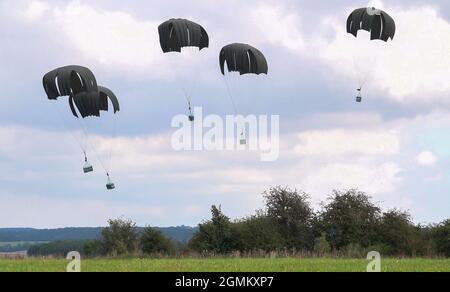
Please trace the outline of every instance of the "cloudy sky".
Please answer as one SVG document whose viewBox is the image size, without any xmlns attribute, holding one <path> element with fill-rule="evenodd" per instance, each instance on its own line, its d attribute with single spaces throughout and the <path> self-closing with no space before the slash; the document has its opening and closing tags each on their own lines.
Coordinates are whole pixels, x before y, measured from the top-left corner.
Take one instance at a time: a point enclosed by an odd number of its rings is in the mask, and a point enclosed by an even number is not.
<svg viewBox="0 0 450 292">
<path fill-rule="evenodd" d="M 449 217 L 450 161 L 450 4 L 445 0 L 418 1 L 404 0 L 376 1 L 372 4 L 389 12 L 397 22 L 397 33 L 394 41 L 378 49 L 364 92 L 365 101 L 361 104 L 355 103 L 356 76 L 354 68 L 355 40 L 345 32 L 346 18 L 353 9 L 368 5 L 367 1 L 330 1 L 268 0 L 187 0 L 121 1 L 117 0 L 63 1 L 1 0 L 0 5 L 0 200 L 0 227 L 51 227 L 104 225 L 108 218 L 123 216 L 134 219 L 141 225 L 195 225 L 208 217 L 211 204 L 220 204 L 229 216 L 236 218 L 250 214 L 262 206 L 261 193 L 272 185 L 285 185 L 309 192 L 315 205 L 326 199 L 333 189 L 358 188 L 369 193 L 386 209 L 395 207 L 410 210 L 417 222 L 437 222 Z M 281 146 L 280 159 L 275 162 L 261 162 L 258 153 L 241 151 L 215 152 L 175 152 L 171 146 L 171 119 L 186 112 L 184 97 L 174 78 L 173 59 L 162 56 L 156 26 L 172 17 L 188 18 L 202 24 L 211 37 L 211 48 L 202 52 L 201 60 L 187 58 L 183 70 L 197 79 L 194 101 L 208 114 L 224 115 L 234 113 L 218 66 L 218 53 L 222 46 L 234 42 L 250 43 L 263 51 L 269 61 L 270 75 L 250 81 L 237 102 L 243 114 L 280 115 Z M 113 89 L 120 98 L 122 106 L 117 123 L 117 136 L 113 139 L 106 129 L 109 123 L 94 129 L 91 138 L 101 160 L 112 140 L 115 146 L 110 167 L 118 189 L 112 193 L 105 190 L 106 177 L 94 155 L 91 159 L 97 171 L 87 176 L 81 173 L 83 158 L 75 139 L 80 133 L 78 125 L 66 114 L 67 104 L 48 101 L 42 88 L 42 75 L 54 68 L 71 64 L 85 65 L 93 70 L 99 82 Z M 372 49 L 370 42 L 357 42 L 364 51 Z"/>
</svg>

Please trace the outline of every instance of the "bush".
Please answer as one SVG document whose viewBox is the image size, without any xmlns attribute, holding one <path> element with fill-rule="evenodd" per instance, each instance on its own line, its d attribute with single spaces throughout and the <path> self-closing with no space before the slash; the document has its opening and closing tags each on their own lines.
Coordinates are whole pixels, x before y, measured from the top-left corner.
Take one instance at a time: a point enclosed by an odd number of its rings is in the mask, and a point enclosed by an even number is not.
<svg viewBox="0 0 450 292">
<path fill-rule="evenodd" d="M 65 257 L 69 252 L 73 251 L 77 251 L 82 254 L 84 250 L 85 241 L 58 241 L 54 242 L 34 245 L 28 249 L 28 255 L 34 257 L 43 257 L 50 256 L 61 257 Z"/>
<path fill-rule="evenodd" d="M 315 240 L 314 251 L 316 254 L 321 255 L 326 255 L 332 252 L 331 246 L 327 240 L 325 234 L 323 234 L 323 235 Z"/>
<path fill-rule="evenodd" d="M 338 250 L 345 249 L 352 245 L 357 245 L 363 247 L 367 247 L 375 243 L 377 235 L 377 228 L 379 221 L 381 209 L 370 201 L 370 197 L 364 193 L 356 190 L 350 190 L 345 192 L 334 191 L 333 195 L 329 199 L 329 203 L 323 206 L 323 210 L 320 216 L 320 226 L 333 250 Z"/>
<path fill-rule="evenodd" d="M 139 243 L 138 240 L 138 236 L 136 224 L 130 220 L 117 219 L 115 220 L 109 220 L 109 227 L 103 229 L 102 234 L 102 248 L 105 254 L 111 256 L 120 256 L 129 254 L 133 254 L 137 252 Z"/>
<path fill-rule="evenodd" d="M 415 252 L 412 244 L 418 235 L 416 232 L 415 227 L 411 220 L 411 216 L 409 213 L 394 209 L 383 214 L 379 227 L 378 234 L 379 242 L 384 245 L 389 246 L 389 253 L 386 255 L 411 255 Z"/>
<path fill-rule="evenodd" d="M 206 252 L 218 254 L 229 254 L 236 250 L 238 240 L 232 223 L 231 223 L 229 218 L 223 214 L 220 207 L 212 206 L 211 212 L 212 214 L 212 220 L 199 225 L 199 230 L 188 245 L 194 250 L 201 253 Z"/>
<path fill-rule="evenodd" d="M 262 251 L 267 252 L 276 251 L 284 248 L 284 240 L 279 231 L 278 223 L 272 218 L 262 215 L 257 215 L 242 220 L 234 224 L 235 234 L 238 236 L 236 249 L 242 252 L 247 252 Z"/>
<path fill-rule="evenodd" d="M 310 251 L 314 249 L 314 240 L 316 236 L 314 231 L 315 215 L 310 203 L 308 194 L 296 190 L 292 190 L 288 188 L 277 187 L 271 189 L 263 194 L 266 202 L 266 210 L 267 216 L 277 222 L 279 232 L 284 240 L 284 244 L 281 248 L 295 249 L 301 251 Z"/>
<path fill-rule="evenodd" d="M 104 253 L 103 249 L 103 245 L 101 241 L 99 240 L 91 240 L 93 241 L 89 241 L 85 242 L 83 249 L 83 254 L 88 257 L 93 257 L 102 256 Z"/>
<path fill-rule="evenodd" d="M 382 256 L 395 255 L 394 251 L 393 253 L 393 248 L 387 244 L 386 244 L 380 243 L 382 244 L 376 244 L 368 247 L 367 251 L 370 252 L 374 251 L 380 253 Z"/>
<path fill-rule="evenodd" d="M 435 248 L 438 254 L 446 257 L 450 257 L 450 220 L 446 220 L 434 228 L 433 227 L 432 236 L 434 243 Z"/>
<path fill-rule="evenodd" d="M 142 251 L 145 254 L 149 255 L 158 254 L 162 254 L 169 255 L 174 254 L 175 248 L 171 241 L 164 236 L 159 230 L 150 227 L 146 227 L 143 232 L 140 240 Z"/>
</svg>

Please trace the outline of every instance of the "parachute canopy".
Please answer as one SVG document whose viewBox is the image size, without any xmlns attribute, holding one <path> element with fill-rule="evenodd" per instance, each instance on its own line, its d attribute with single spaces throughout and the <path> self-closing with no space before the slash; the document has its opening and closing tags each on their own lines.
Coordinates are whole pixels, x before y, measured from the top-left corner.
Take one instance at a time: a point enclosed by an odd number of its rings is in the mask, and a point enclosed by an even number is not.
<svg viewBox="0 0 450 292">
<path fill-rule="evenodd" d="M 101 86 L 98 87 L 99 91 L 99 106 L 100 110 L 104 111 L 108 111 L 109 110 L 108 99 L 111 101 L 113 108 L 114 113 L 116 113 L 120 111 L 120 105 L 117 96 L 109 89 L 105 87 Z"/>
<path fill-rule="evenodd" d="M 197 47 L 201 50 L 209 47 L 209 37 L 205 29 L 200 25 L 194 22 L 184 19 L 172 19 L 167 21 L 160 25 L 158 29 L 159 31 L 160 41 L 161 47 L 164 53 L 175 52 L 181 52 L 181 49 L 185 47 Z"/>
<path fill-rule="evenodd" d="M 82 92 L 70 97 L 69 102 L 71 110 L 74 116 L 78 118 L 79 116 L 76 110 L 77 108 L 82 118 L 90 117 L 91 116 L 100 117 L 100 111 L 109 111 L 109 106 L 108 99 L 112 102 L 114 114 L 120 111 L 120 105 L 118 99 L 113 92 L 109 89 L 104 87 L 98 86 L 98 92 Z"/>
<path fill-rule="evenodd" d="M 229 72 L 238 72 L 242 75 L 247 74 L 268 74 L 268 64 L 266 59 L 262 52 L 255 48 L 251 46 L 246 44 L 235 43 L 226 46 L 221 50 L 220 55 L 220 64 L 221 70 L 223 75 L 225 75 L 225 62 L 227 65 Z"/>
<path fill-rule="evenodd" d="M 367 8 L 363 8 L 357 9 L 350 14 L 347 21 L 347 32 L 357 37 L 359 30 L 363 30 L 367 31 L 371 33 L 371 40 L 382 40 L 386 42 L 390 39 L 393 40 L 396 30 L 396 25 L 394 19 L 384 11 L 371 7 Z"/>
<path fill-rule="evenodd" d="M 120 112 L 120 106 L 117 96 L 109 89 L 98 85 L 95 77 L 90 69 L 80 66 L 66 66 L 54 70 L 46 74 L 43 79 L 44 88 L 50 100 L 56 100 L 60 97 L 65 96 L 69 96 L 69 105 L 73 115 L 78 118 L 80 113 L 82 118 L 93 116 L 99 117 L 101 111 L 109 111 L 109 99 L 113 107 L 114 113 Z"/>
<path fill-rule="evenodd" d="M 96 79 L 92 71 L 87 68 L 80 66 L 66 66 L 54 70 L 46 74 L 43 78 L 43 82 L 44 88 L 49 99 L 55 100 L 59 97 L 66 96 L 75 95 L 82 92 L 96 92 L 98 89 Z"/>
</svg>

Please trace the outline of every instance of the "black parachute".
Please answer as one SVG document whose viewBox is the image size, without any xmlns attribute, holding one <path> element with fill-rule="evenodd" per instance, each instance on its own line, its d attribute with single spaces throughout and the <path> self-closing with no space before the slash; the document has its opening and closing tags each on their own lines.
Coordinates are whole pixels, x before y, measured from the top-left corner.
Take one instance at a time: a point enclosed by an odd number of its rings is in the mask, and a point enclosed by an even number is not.
<svg viewBox="0 0 450 292">
<path fill-rule="evenodd" d="M 113 107 L 114 114 L 120 111 L 120 105 L 118 99 L 114 93 L 109 89 L 104 87 L 98 86 L 98 92 L 82 92 L 75 95 L 69 97 L 70 107 L 74 116 L 78 118 L 79 117 L 75 108 L 76 107 L 82 118 L 90 117 L 91 116 L 100 117 L 100 111 L 109 111 L 109 106 L 108 99 L 110 100 Z"/>
<path fill-rule="evenodd" d="M 236 103 L 237 97 L 241 91 L 242 87 L 247 87 L 250 76 L 243 77 L 243 75 L 252 74 L 257 75 L 268 74 L 268 63 L 263 53 L 259 50 L 247 44 L 237 43 L 233 43 L 222 48 L 219 57 L 219 63 L 221 72 L 224 78 L 224 81 L 227 88 L 227 92 L 236 115 L 238 115 L 239 111 Z M 241 132 L 240 145 L 247 145 L 246 132 L 245 134 L 246 128 L 245 124 L 239 125 Z M 243 82 L 233 90 L 230 82 L 233 78 L 233 75 L 235 75 L 236 81 L 241 80 Z M 241 76 L 233 74 L 225 74 L 225 64 L 227 67 L 228 72 L 238 72 Z"/>
<path fill-rule="evenodd" d="M 209 47 L 209 37 L 205 29 L 200 25 L 196 23 L 189 20 L 183 19 L 171 19 L 161 24 L 158 29 L 159 31 L 160 41 L 161 47 L 164 53 L 175 52 L 181 52 L 182 48 L 187 47 L 197 47 L 201 50 Z"/>
<path fill-rule="evenodd" d="M 207 31 L 200 25 L 187 19 L 171 19 L 161 24 L 158 28 L 161 48 L 164 54 L 173 52 L 177 52 L 176 57 L 178 60 L 173 64 L 174 73 L 180 88 L 181 88 L 188 104 L 189 116 L 189 120 L 193 122 L 195 119 L 193 111 L 193 98 L 195 85 L 198 78 L 194 78 L 194 80 L 187 80 L 193 77 L 198 77 L 190 72 L 181 72 L 180 68 L 189 54 L 188 50 L 182 51 L 183 48 L 198 48 L 200 52 L 205 48 L 209 48 L 209 37 Z M 202 57 L 199 51 L 198 54 L 199 58 Z M 171 58 L 176 58 L 172 54 Z"/>
<path fill-rule="evenodd" d="M 50 100 L 57 100 L 59 97 L 68 96 L 70 108 L 75 117 L 79 117 L 77 109 L 82 118 L 93 116 L 100 117 L 100 111 L 108 111 L 108 97 L 113 106 L 114 113 L 120 112 L 120 105 L 118 99 L 112 91 L 104 87 L 98 86 L 95 76 L 90 69 L 80 66 L 66 66 L 54 70 L 46 74 L 43 79 L 44 88 Z"/>
<path fill-rule="evenodd" d="M 255 48 L 251 46 L 246 44 L 235 43 L 226 46 L 221 50 L 220 55 L 220 66 L 222 74 L 225 75 L 225 64 L 227 64 L 228 72 L 238 72 L 242 75 L 247 74 L 268 74 L 268 64 L 266 59 L 262 52 Z"/>
<path fill-rule="evenodd" d="M 43 85 L 49 99 L 55 101 L 58 97 L 74 95 L 83 92 L 96 92 L 98 89 L 96 78 L 90 69 L 80 66 L 67 66 L 58 68 L 46 74 L 43 78 Z"/>
<path fill-rule="evenodd" d="M 365 30 L 371 33 L 371 40 L 382 40 L 386 42 L 390 39 L 393 40 L 395 35 L 396 29 L 396 25 L 394 19 L 390 15 L 383 11 L 372 7 L 370 8 L 360 8 L 353 11 L 349 16 L 347 22 L 347 32 L 357 37 L 359 30 Z"/>
<path fill-rule="evenodd" d="M 363 89 L 370 78 L 370 76 L 374 69 L 380 54 L 385 48 L 385 44 L 376 41 L 380 40 L 386 43 L 390 40 L 394 39 L 396 32 L 396 25 L 394 19 L 384 11 L 371 7 L 366 8 L 360 8 L 353 11 L 348 17 L 346 26 L 348 34 L 354 35 L 355 42 L 351 48 L 354 61 L 355 72 L 357 76 L 359 85 L 357 89 L 357 94 L 356 101 L 362 103 Z M 359 37 L 358 35 L 361 30 L 367 31 L 370 35 L 370 40 L 365 38 Z"/>
<path fill-rule="evenodd" d="M 109 88 L 98 86 L 95 76 L 90 69 L 80 66 L 65 66 L 49 72 L 43 78 L 43 85 L 46 93 L 49 100 L 58 100 L 59 97 L 68 97 L 69 105 L 72 114 L 77 118 L 99 117 L 102 111 L 109 112 L 109 101 L 112 105 L 112 110 L 115 114 L 120 111 L 120 105 L 117 97 Z M 94 171 L 93 166 L 89 163 L 87 155 L 87 144 L 88 137 L 86 125 L 80 122 L 83 127 L 84 138 L 86 143 L 84 144 L 77 139 L 79 145 L 84 154 L 85 160 L 83 170 L 86 174 Z M 111 190 L 115 188 L 114 182 L 112 183 L 107 165 L 98 158 L 104 168 L 108 177 L 107 185 L 107 189 Z"/>
</svg>

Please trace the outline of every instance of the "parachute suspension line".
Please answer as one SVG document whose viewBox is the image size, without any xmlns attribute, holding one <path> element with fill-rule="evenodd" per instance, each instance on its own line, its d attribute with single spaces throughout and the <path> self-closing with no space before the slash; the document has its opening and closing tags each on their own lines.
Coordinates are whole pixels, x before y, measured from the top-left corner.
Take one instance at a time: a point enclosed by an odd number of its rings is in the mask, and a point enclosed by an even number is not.
<svg viewBox="0 0 450 292">
<path fill-rule="evenodd" d="M 365 71 L 364 70 L 363 71 L 358 63 L 357 65 L 357 60 L 354 58 L 355 67 L 357 72 L 358 78 L 359 89 L 362 89 L 367 83 L 369 79 L 372 72 L 371 71 L 373 70 L 369 69 Z M 370 67 L 371 69 L 376 61 L 376 60 L 373 60 L 369 62 Z"/>
<path fill-rule="evenodd" d="M 356 76 L 358 83 L 358 89 L 362 89 L 363 85 L 364 87 L 363 80 L 366 78 L 363 78 L 363 73 L 360 65 L 358 62 L 357 57 L 353 56 L 353 60 L 355 71 Z"/>
<path fill-rule="evenodd" d="M 108 173 L 107 167 L 106 167 L 104 162 L 102 160 L 96 149 L 96 147 L 94 147 L 94 145 L 87 135 L 87 126 L 83 119 L 81 119 L 80 124 L 82 125 L 83 129 L 86 134 L 87 138 L 87 143 L 88 145 L 92 150 L 94 154 L 96 159 L 100 164 L 106 173 Z"/>
<path fill-rule="evenodd" d="M 192 101 L 188 101 L 188 107 L 189 113 L 191 117 L 194 116 L 192 107 L 191 102 Z"/>
<path fill-rule="evenodd" d="M 79 125 L 82 131 L 84 139 L 84 152 L 87 152 L 89 137 L 88 131 L 86 129 L 83 124 L 80 120 L 80 118 L 76 118 L 77 122 Z"/>
<path fill-rule="evenodd" d="M 115 116 L 115 114 L 113 118 L 113 122 L 112 137 L 111 135 L 112 140 L 109 146 L 109 151 L 106 164 L 107 172 L 108 176 L 112 166 L 112 161 L 114 146 L 114 141 L 112 141 L 116 138 L 117 132 L 117 120 Z"/>
<path fill-rule="evenodd" d="M 358 56 L 359 48 L 353 55 L 353 62 L 356 76 L 358 80 L 358 86 L 357 90 L 358 92 L 357 101 L 361 103 L 362 97 L 362 91 L 369 81 L 373 74 L 374 66 L 378 61 L 380 57 L 380 54 L 376 46 L 372 46 L 372 50 L 379 53 L 371 54 L 371 59 L 364 55 Z M 353 47 L 357 48 L 358 46 L 356 45 Z M 375 41 L 372 42 L 375 44 Z"/>
<path fill-rule="evenodd" d="M 195 77 L 190 88 L 189 86 L 189 82 L 187 79 L 183 79 L 182 75 L 183 76 L 184 76 L 181 72 L 180 65 L 176 66 L 175 67 L 175 77 L 176 81 L 183 92 L 183 93 L 188 105 L 189 115 L 190 113 L 190 118 L 194 117 L 192 105 L 192 98 L 196 89 L 198 81 Z M 181 59 L 184 56 L 180 56 Z"/>
<path fill-rule="evenodd" d="M 109 151 L 109 155 L 107 159 L 106 172 L 107 178 L 107 182 L 106 186 L 107 190 L 114 190 L 116 187 L 112 180 L 111 181 L 110 172 L 112 165 L 112 157 L 113 153 L 114 139 L 116 138 L 117 132 L 117 118 L 115 114 L 113 114 L 113 126 L 111 140 Z"/>
<path fill-rule="evenodd" d="M 84 145 L 72 131 L 69 131 L 72 137 L 76 143 L 77 143 L 81 150 L 84 154 L 85 158 L 87 158 L 87 146 L 85 142 Z M 60 119 L 61 123 L 65 123 L 63 115 L 58 106 L 59 105 L 55 105 L 56 109 L 56 113 L 57 112 Z"/>
<path fill-rule="evenodd" d="M 96 160 L 98 161 L 104 170 L 108 177 L 111 172 L 112 161 L 113 151 L 114 142 L 112 140 L 111 142 L 108 148 L 109 148 L 106 155 L 105 160 L 102 159 L 102 156 L 98 153 L 97 149 L 90 139 L 88 139 L 87 142 L 90 147 L 95 155 Z M 111 134 L 111 139 L 115 139 L 117 134 L 117 119 L 115 114 L 114 113 L 112 120 L 113 126 L 111 131 L 112 135 Z M 83 120 L 79 123 L 82 125 L 87 137 L 88 133 L 87 126 L 86 122 Z"/>
<path fill-rule="evenodd" d="M 185 82 L 183 82 L 179 68 L 176 65 L 176 72 L 175 77 L 179 87 L 180 87 L 182 91 L 187 102 L 189 111 L 190 113 L 190 117 L 192 117 L 193 116 L 192 111 L 192 101 L 191 94 L 193 94 L 189 92 L 185 84 Z"/>
<path fill-rule="evenodd" d="M 69 131 L 72 137 L 76 142 L 79 146 L 84 156 L 84 161 L 85 163 L 83 169 L 84 173 L 89 173 L 94 171 L 94 170 L 93 166 L 89 163 L 88 154 L 87 156 L 88 140 L 88 136 L 86 131 L 82 125 L 79 120 L 79 118 L 76 118 L 78 123 L 81 127 L 84 138 L 84 145 L 77 136 L 71 131 Z M 57 104 L 56 107 L 56 111 L 62 123 L 64 121 L 63 115 L 59 108 Z"/>
<path fill-rule="evenodd" d="M 89 145 L 92 149 L 94 153 L 97 160 L 100 164 L 106 173 L 108 173 L 108 171 L 105 165 L 102 160 L 98 154 L 98 151 L 97 153 L 96 149 L 90 141 L 89 140 Z"/>
<path fill-rule="evenodd" d="M 92 150 L 94 154 L 96 160 L 98 161 L 102 168 L 105 172 L 108 178 L 107 185 L 108 190 L 110 190 L 115 189 L 115 185 L 112 182 L 110 178 L 110 171 L 112 156 L 112 151 L 113 143 L 111 142 L 110 148 L 105 161 L 102 158 L 97 150 L 97 149 L 91 140 L 88 135 L 88 125 L 82 118 L 79 122 L 87 138 L 86 142 L 87 144 Z M 113 131 L 115 137 L 116 133 L 116 120 L 114 115 L 113 120 Z"/>
<path fill-rule="evenodd" d="M 224 79 L 225 86 L 226 84 L 227 93 L 231 102 L 235 115 L 238 115 L 238 111 L 237 108 L 233 95 L 230 85 L 228 81 L 224 75 L 223 79 Z"/>
<path fill-rule="evenodd" d="M 355 71 L 356 76 L 358 80 L 358 87 L 357 89 L 358 93 L 357 98 L 357 102 L 361 102 L 362 100 L 362 92 L 369 80 L 372 74 L 374 69 L 373 68 L 374 66 L 377 62 L 379 58 L 379 54 L 375 54 L 373 58 L 369 60 L 365 59 L 362 62 L 367 62 L 366 66 L 367 66 L 366 70 L 363 70 L 362 65 L 358 62 L 361 62 L 353 53 L 353 60 Z"/>
<path fill-rule="evenodd" d="M 191 100 L 188 90 L 187 90 L 185 85 L 181 79 L 181 77 L 177 74 L 176 78 L 177 82 L 179 85 L 179 86 L 183 92 L 184 96 L 188 103 L 191 101 Z"/>
<path fill-rule="evenodd" d="M 87 130 L 84 124 L 83 123 L 83 118 L 80 116 L 82 116 L 80 112 L 77 113 L 78 117 L 76 119 L 78 124 L 82 131 L 84 139 L 84 145 L 83 150 L 86 154 L 87 152 L 89 138 L 89 135 Z"/>
<path fill-rule="evenodd" d="M 239 114 L 234 97 L 229 83 L 226 77 L 227 76 L 223 76 L 224 81 L 226 85 L 227 93 L 231 102 L 234 112 L 236 116 Z M 245 137 L 245 130 L 243 125 L 239 125 L 240 130 L 241 134 L 241 141 L 243 141 Z"/>
<path fill-rule="evenodd" d="M 113 120 L 113 126 L 111 140 L 110 144 L 108 157 L 106 163 L 105 172 L 106 170 L 107 181 L 106 186 L 107 190 L 114 190 L 116 187 L 112 180 L 110 175 L 112 166 L 112 159 L 114 143 L 114 139 L 116 138 L 117 132 L 117 118 L 115 114 L 114 114 L 112 118 Z"/>
</svg>

